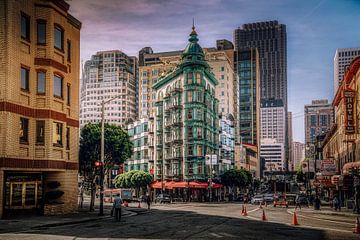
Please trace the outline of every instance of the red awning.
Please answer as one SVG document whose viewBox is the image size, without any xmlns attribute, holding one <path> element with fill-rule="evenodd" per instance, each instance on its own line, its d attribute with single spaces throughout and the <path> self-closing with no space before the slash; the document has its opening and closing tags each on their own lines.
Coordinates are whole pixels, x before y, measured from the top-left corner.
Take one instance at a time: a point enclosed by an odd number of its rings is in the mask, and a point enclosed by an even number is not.
<svg viewBox="0 0 360 240">
<path fill-rule="evenodd" d="M 156 181 L 150 184 L 150 186 L 151 188 L 156 189 L 162 189 L 162 183 L 158 181 Z"/>
<path fill-rule="evenodd" d="M 224 186 L 222 184 L 214 183 L 212 186 L 212 188 L 216 189 L 217 188 L 221 188 Z"/>
<path fill-rule="evenodd" d="M 206 182 L 189 182 L 189 188 L 195 188 L 204 189 L 208 188 L 208 183 Z"/>
</svg>

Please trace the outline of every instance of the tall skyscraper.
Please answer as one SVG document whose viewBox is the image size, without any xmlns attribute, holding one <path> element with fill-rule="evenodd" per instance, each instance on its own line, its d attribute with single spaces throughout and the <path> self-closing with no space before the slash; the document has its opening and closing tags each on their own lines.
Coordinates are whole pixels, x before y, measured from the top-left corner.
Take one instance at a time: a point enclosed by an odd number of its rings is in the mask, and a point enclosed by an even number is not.
<svg viewBox="0 0 360 240">
<path fill-rule="evenodd" d="M 288 107 L 287 100 L 287 40 L 286 25 L 277 23 L 279 21 L 268 21 L 264 22 L 260 22 L 244 24 L 234 31 L 234 38 L 235 50 L 245 48 L 257 48 L 259 52 L 260 64 L 260 99 L 281 99 L 284 105 L 286 122 L 285 120 L 285 136 L 287 139 L 287 111 Z M 285 157 L 288 161 L 288 141 L 284 142 L 285 150 Z M 287 162 L 286 160 L 285 166 L 287 166 Z"/>
<path fill-rule="evenodd" d="M 81 23 L 69 13 L 70 6 L 66 1 L 60 0 L 54 1 L 32 0 L 22 1 L 0 0 L 0 81 L 1 85 L 0 94 L 0 124 L 1 128 L 0 147 L 0 218 L 13 215 L 15 211 L 20 214 L 41 213 L 45 215 L 65 214 L 78 211 L 78 173 L 79 163 L 78 159 L 79 139 L 79 83 L 80 61 L 80 35 Z M 64 193 L 53 200 L 63 204 L 53 204 L 48 194 L 52 192 L 54 183 L 60 183 L 56 190 Z"/>
<path fill-rule="evenodd" d="M 360 47 L 356 47 L 358 48 L 345 48 L 337 49 L 334 58 L 334 95 L 336 95 L 337 90 L 343 79 L 346 70 L 349 66 L 351 62 L 355 57 L 360 56 Z"/>
<path fill-rule="evenodd" d="M 288 112 L 287 118 L 288 124 L 287 130 L 288 134 L 288 139 L 287 137 L 288 143 L 287 142 L 289 154 L 288 159 L 288 169 L 289 171 L 293 171 L 294 170 L 293 155 L 293 139 L 292 122 L 292 112 Z"/>
<path fill-rule="evenodd" d="M 84 66 L 82 79 L 81 92 L 80 127 L 88 123 L 96 123 L 101 121 L 101 101 L 106 101 L 114 97 L 119 96 L 105 105 L 105 122 L 117 124 L 124 126 L 130 121 L 134 121 L 137 117 L 137 99 L 138 63 L 136 57 L 130 57 L 118 50 L 102 51 L 92 56 L 91 60 L 86 61 Z"/>
<path fill-rule="evenodd" d="M 285 134 L 286 130 L 286 117 L 285 108 L 281 99 L 273 99 L 269 100 L 261 100 L 260 117 L 261 134 L 260 136 L 261 142 L 260 153 L 260 157 L 265 158 L 265 166 L 267 170 L 283 170 L 287 167 L 286 163 L 285 152 L 285 146 L 287 139 Z M 276 152 L 276 157 L 271 157 L 271 151 Z"/>
<path fill-rule="evenodd" d="M 259 146 L 260 132 L 260 102 L 259 89 L 260 83 L 259 60 L 259 55 L 256 48 L 249 49 L 236 49 L 234 58 L 235 70 L 235 74 L 237 79 L 238 87 L 237 86 L 238 91 L 237 95 L 238 107 L 237 117 L 239 126 L 238 133 L 240 136 L 240 142 L 243 143 Z"/>
<path fill-rule="evenodd" d="M 235 50 L 243 48 L 257 48 L 259 52 L 260 62 L 260 99 L 281 99 L 287 112 L 287 41 L 286 26 L 283 24 L 279 24 L 278 21 L 269 21 L 267 22 L 261 22 L 244 24 L 234 31 L 234 38 Z"/>
<path fill-rule="evenodd" d="M 331 104 L 326 100 L 313 100 L 311 104 L 305 105 L 304 110 L 305 116 L 304 114 L 305 124 L 305 146 L 309 146 L 315 143 L 316 137 L 317 135 L 325 133 L 329 130 L 331 126 L 334 122 L 334 109 Z M 305 152 L 306 156 L 310 156 L 311 153 L 308 150 Z"/>
</svg>

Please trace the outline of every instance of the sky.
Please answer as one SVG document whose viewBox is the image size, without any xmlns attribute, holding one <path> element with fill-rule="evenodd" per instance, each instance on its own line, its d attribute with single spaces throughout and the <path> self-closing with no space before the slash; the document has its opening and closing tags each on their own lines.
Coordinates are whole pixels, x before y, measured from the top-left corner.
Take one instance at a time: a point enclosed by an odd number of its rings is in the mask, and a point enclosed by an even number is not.
<svg viewBox="0 0 360 240">
<path fill-rule="evenodd" d="M 70 13 L 82 22 L 81 37 L 81 59 L 85 61 L 98 51 L 118 49 L 131 56 L 137 56 L 140 49 L 148 45 L 156 52 L 179 50 L 185 48 L 194 17 L 197 34 L 198 32 L 201 47 L 215 47 L 217 39 L 224 39 L 233 40 L 233 33 L 235 29 L 246 23 L 275 20 L 287 26 L 288 102 L 288 108 L 293 114 L 293 140 L 304 142 L 304 105 L 316 99 L 327 99 L 331 102 L 333 98 L 333 58 L 337 48 L 360 47 L 360 0 L 100 0 L 68 0 L 70 7 Z"/>
</svg>

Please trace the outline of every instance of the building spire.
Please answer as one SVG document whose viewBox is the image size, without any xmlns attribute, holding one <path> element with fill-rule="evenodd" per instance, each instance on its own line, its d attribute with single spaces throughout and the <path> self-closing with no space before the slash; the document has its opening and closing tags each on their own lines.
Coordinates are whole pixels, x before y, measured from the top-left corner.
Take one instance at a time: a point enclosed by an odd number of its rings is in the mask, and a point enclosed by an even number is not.
<svg viewBox="0 0 360 240">
<path fill-rule="evenodd" d="M 192 42 L 197 42 L 198 40 L 197 36 L 197 32 L 195 30 L 194 18 L 193 17 L 192 32 L 191 31 L 190 36 L 189 41 Z"/>
</svg>

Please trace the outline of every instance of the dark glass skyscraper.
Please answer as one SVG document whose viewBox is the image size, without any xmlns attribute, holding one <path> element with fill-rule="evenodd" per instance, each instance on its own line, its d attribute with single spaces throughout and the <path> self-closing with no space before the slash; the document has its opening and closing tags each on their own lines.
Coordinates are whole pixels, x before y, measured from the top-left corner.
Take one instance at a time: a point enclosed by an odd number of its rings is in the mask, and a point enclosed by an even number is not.
<svg viewBox="0 0 360 240">
<path fill-rule="evenodd" d="M 234 69 L 237 76 L 238 82 L 238 110 L 239 128 L 240 142 L 246 144 L 259 145 L 259 109 L 260 105 L 259 96 L 259 56 L 258 52 L 256 48 L 250 48 L 248 49 L 239 49 L 235 51 L 234 58 L 235 67 Z"/>
<path fill-rule="evenodd" d="M 260 64 L 260 99 L 282 99 L 287 111 L 287 40 L 286 27 L 284 24 L 280 24 L 276 21 L 269 21 L 267 22 L 262 22 L 243 24 L 242 26 L 235 30 L 234 35 L 235 50 L 245 48 L 256 48 L 259 50 Z"/>
</svg>

